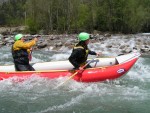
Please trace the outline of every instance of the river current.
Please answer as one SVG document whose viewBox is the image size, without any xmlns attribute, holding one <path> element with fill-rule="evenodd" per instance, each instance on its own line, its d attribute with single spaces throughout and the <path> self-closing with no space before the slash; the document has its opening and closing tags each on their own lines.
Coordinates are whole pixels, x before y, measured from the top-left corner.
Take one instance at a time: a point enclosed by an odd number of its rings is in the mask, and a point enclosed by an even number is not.
<svg viewBox="0 0 150 113">
<path fill-rule="evenodd" d="M 60 83 L 67 79 L 65 78 L 61 78 L 50 80 L 51 79 L 41 78 L 36 76 L 32 76 L 32 77 L 24 81 L 20 82 L 15 82 L 14 79 L 16 78 L 11 78 L 6 80 L 0 81 L 0 113 L 150 113 L 150 56 L 141 56 L 130 71 L 124 76 L 118 79 L 113 81 L 109 81 L 92 83 L 80 83 L 73 80 L 69 81 L 61 87 L 57 89 L 54 88 Z M 33 51 L 33 59 L 31 63 L 40 62 L 50 61 L 55 60 L 63 60 L 68 58 L 72 50 L 68 50 L 65 48 L 63 48 L 63 51 L 57 51 L 59 52 L 43 50 Z M 0 65 L 7 65 L 12 64 L 12 58 L 9 47 L 0 48 Z M 97 46 L 93 46 L 93 49 L 96 49 Z"/>
</svg>

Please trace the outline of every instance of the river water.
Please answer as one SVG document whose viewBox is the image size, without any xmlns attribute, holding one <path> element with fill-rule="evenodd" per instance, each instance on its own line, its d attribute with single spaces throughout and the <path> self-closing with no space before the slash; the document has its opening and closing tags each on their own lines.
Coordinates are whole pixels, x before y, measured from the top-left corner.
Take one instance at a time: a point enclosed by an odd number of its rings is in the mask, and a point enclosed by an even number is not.
<svg viewBox="0 0 150 113">
<path fill-rule="evenodd" d="M 11 78 L 6 80 L 0 81 L 0 113 L 150 113 L 150 73 L 149 75 L 150 69 L 150 60 L 149 56 L 145 56 L 139 58 L 139 59 L 130 71 L 124 76 L 118 79 L 113 81 L 109 81 L 92 83 L 81 83 L 71 80 L 67 83 L 57 89 L 54 88 L 60 83 L 67 79 L 65 78 L 61 78 L 50 80 L 51 79 L 41 78 L 36 76 L 32 76 L 32 77 L 24 81 L 20 82 L 15 81 L 16 78 Z M 62 60 L 67 59 L 71 52 L 71 50 L 63 49 L 64 51 L 55 52 L 43 50 L 33 52 L 33 58 L 32 63 L 37 62 L 41 62 L 55 60 Z M 4 48 L 0 48 L 0 65 L 7 65 L 12 64 L 12 59 L 9 46 Z M 98 46 L 93 46 L 95 50 Z"/>
</svg>

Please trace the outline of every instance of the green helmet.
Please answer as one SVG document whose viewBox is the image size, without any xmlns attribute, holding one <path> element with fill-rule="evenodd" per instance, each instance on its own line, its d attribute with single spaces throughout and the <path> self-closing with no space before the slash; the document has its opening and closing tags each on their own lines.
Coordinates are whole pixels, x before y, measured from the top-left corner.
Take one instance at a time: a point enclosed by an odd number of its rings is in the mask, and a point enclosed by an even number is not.
<svg viewBox="0 0 150 113">
<path fill-rule="evenodd" d="M 16 35 L 15 36 L 15 41 L 16 41 L 22 38 L 24 36 L 22 34 L 18 34 Z"/>
<path fill-rule="evenodd" d="M 89 39 L 90 38 L 90 34 L 89 34 L 85 32 L 81 32 L 78 37 L 80 41 L 85 41 Z"/>
</svg>

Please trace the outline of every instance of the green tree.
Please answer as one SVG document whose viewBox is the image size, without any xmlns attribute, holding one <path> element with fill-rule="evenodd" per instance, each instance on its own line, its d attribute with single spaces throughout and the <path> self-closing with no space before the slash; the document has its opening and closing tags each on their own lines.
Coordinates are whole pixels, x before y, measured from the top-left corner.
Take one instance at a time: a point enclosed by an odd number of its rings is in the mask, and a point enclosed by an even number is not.
<svg viewBox="0 0 150 113">
<path fill-rule="evenodd" d="M 1 9 L 0 16 L 1 16 L 0 20 L 0 24 L 3 25 L 11 26 L 26 25 L 28 26 L 28 32 L 34 33 L 38 33 L 40 30 L 44 30 L 46 34 L 51 33 L 62 33 L 66 32 L 71 33 L 77 33 L 81 31 L 84 31 L 91 32 L 94 30 L 104 31 L 129 33 L 144 32 L 149 32 L 150 30 L 150 1 L 148 0 L 142 0 L 144 1 L 138 0 L 9 0 L 0 5 L 0 11 Z"/>
<path fill-rule="evenodd" d="M 1 6 L 1 13 L 2 21 L 6 23 L 5 24 L 9 25 L 10 26 L 22 25 L 24 22 L 24 5 L 26 1 L 27 0 L 8 0 L 8 1 L 3 3 Z"/>
</svg>

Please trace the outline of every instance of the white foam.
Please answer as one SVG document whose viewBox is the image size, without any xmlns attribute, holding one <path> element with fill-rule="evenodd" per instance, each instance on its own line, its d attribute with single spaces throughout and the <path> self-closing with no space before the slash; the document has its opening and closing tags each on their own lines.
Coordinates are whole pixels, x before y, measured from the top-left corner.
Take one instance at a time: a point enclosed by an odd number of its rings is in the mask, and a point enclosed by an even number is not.
<svg viewBox="0 0 150 113">
<path fill-rule="evenodd" d="M 69 55 L 67 54 L 55 54 L 50 58 L 57 61 L 60 60 L 65 60 L 69 58 Z"/>
</svg>

